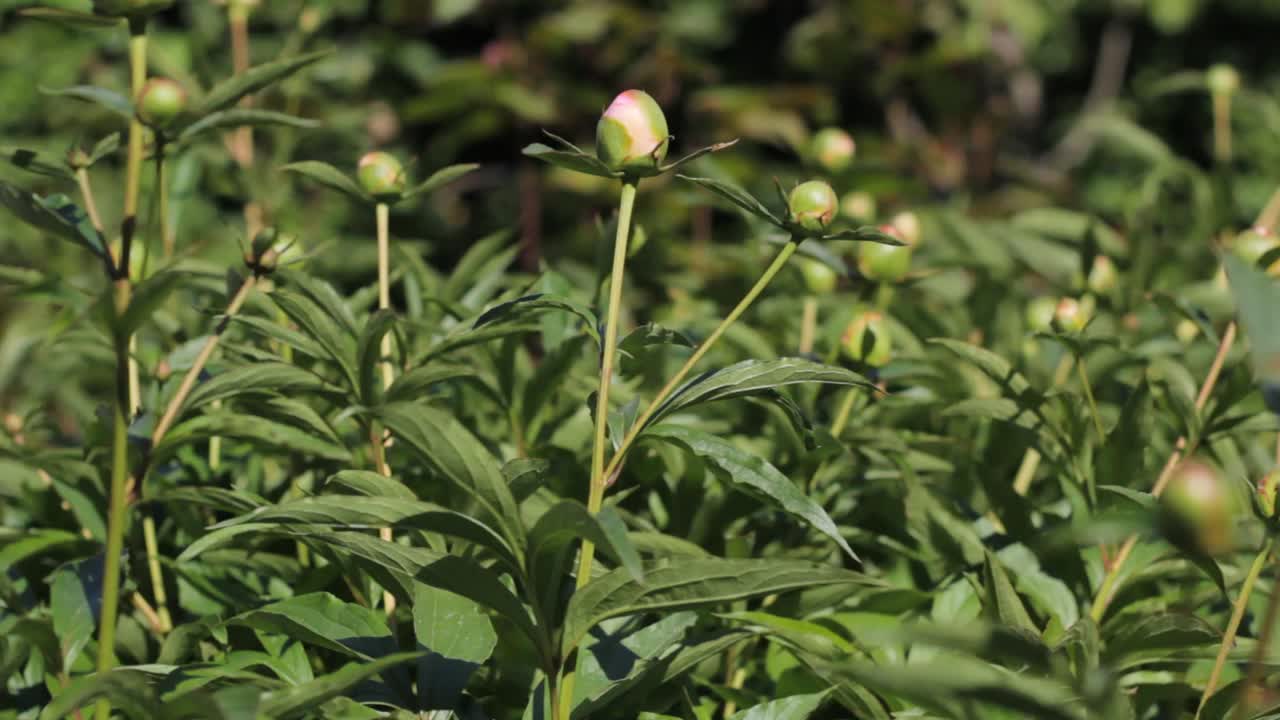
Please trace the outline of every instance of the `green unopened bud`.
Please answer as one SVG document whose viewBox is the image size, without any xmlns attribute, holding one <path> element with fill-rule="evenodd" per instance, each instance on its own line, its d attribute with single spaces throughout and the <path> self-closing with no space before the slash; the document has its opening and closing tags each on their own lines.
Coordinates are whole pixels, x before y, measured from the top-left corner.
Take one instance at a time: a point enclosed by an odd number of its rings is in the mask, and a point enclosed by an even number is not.
<svg viewBox="0 0 1280 720">
<path fill-rule="evenodd" d="M 913 247 L 909 244 L 898 246 L 869 242 L 863 242 L 858 245 L 858 271 L 865 277 L 876 282 L 885 283 L 897 283 L 909 273 Z M 878 230 L 902 241 L 902 233 L 893 225 L 883 225 Z"/>
<path fill-rule="evenodd" d="M 1184 461 L 1175 468 L 1161 499 L 1161 519 L 1164 530 L 1173 543 L 1211 555 L 1221 554 L 1232 549 L 1236 508 L 1230 488 L 1214 466 L 1203 460 L 1193 458 Z"/>
<path fill-rule="evenodd" d="M 93 0 L 93 9 L 96 14 L 116 17 L 147 16 L 167 9 L 172 6 L 174 0 Z"/>
<path fill-rule="evenodd" d="M 794 187 L 789 196 L 789 209 L 791 216 L 802 228 L 814 232 L 820 232 L 829 227 L 836 216 L 838 203 L 837 197 L 829 184 L 819 180 L 812 180 Z"/>
<path fill-rule="evenodd" d="M 1055 308 L 1053 324 L 1060 332 L 1071 333 L 1077 333 L 1083 331 L 1091 319 L 1094 307 L 1094 301 L 1089 295 L 1079 300 L 1067 297 L 1060 299 Z"/>
<path fill-rule="evenodd" d="M 167 127 L 186 110 L 188 100 L 188 96 L 184 88 L 174 80 L 162 77 L 150 78 L 139 94 L 137 105 L 137 114 L 140 121 L 149 127 L 160 129 Z"/>
<path fill-rule="evenodd" d="M 892 343 L 883 314 L 877 311 L 868 311 L 855 318 L 844 332 L 841 345 L 843 353 L 848 359 L 874 367 L 882 367 L 890 361 L 892 356 Z"/>
<path fill-rule="evenodd" d="M 65 159 L 67 165 L 74 170 L 78 170 L 88 168 L 91 164 L 91 158 L 90 154 L 78 145 L 73 145 L 67 152 Z"/>
<path fill-rule="evenodd" d="M 1175 335 L 1182 344 L 1189 344 L 1197 337 L 1200 332 L 1200 328 L 1194 321 L 1184 318 L 1175 326 Z"/>
<path fill-rule="evenodd" d="M 1261 226 L 1242 231 L 1232 240 L 1231 251 L 1251 265 L 1257 266 L 1264 256 L 1280 247 L 1280 242 L 1270 230 Z M 1264 270 L 1269 274 L 1275 276 L 1280 275 L 1280 257 L 1276 257 Z"/>
<path fill-rule="evenodd" d="M 1259 480 L 1257 488 L 1257 500 L 1259 509 L 1264 518 L 1270 519 L 1275 517 L 1277 492 L 1280 487 L 1280 470 L 1271 470 Z"/>
<path fill-rule="evenodd" d="M 1233 67 L 1227 64 L 1216 64 L 1207 70 L 1205 78 L 1208 89 L 1213 95 L 1222 96 L 1228 96 L 1235 93 L 1239 89 L 1241 82 L 1238 71 Z"/>
<path fill-rule="evenodd" d="M 829 294 L 835 290 L 838 280 L 838 273 L 825 263 L 812 259 L 806 258 L 799 264 L 807 288 L 810 293 L 816 295 L 824 295 Z"/>
<path fill-rule="evenodd" d="M 1096 255 L 1094 259 L 1086 280 L 1086 286 L 1093 294 L 1106 295 L 1115 287 L 1118 281 L 1118 274 L 1114 264 L 1109 257 L 1102 255 Z"/>
<path fill-rule="evenodd" d="M 394 156 L 385 152 L 369 152 L 359 160 L 357 173 L 359 181 L 363 189 L 378 200 L 396 199 L 405 191 L 406 179 L 402 163 Z"/>
<path fill-rule="evenodd" d="M 897 230 L 899 238 L 909 246 L 913 247 L 919 245 L 921 238 L 921 226 L 918 218 L 915 213 L 908 211 L 904 211 L 897 214 L 891 219 L 890 224 Z"/>
<path fill-rule="evenodd" d="M 877 205 L 874 197 L 869 192 L 855 191 L 846 194 L 841 198 L 840 207 L 841 215 L 854 221 L 863 222 L 870 222 L 876 215 Z"/>
<path fill-rule="evenodd" d="M 1051 296 L 1039 296 L 1027 303 L 1025 310 L 1025 318 L 1027 326 L 1031 332 L 1050 332 L 1053 328 L 1053 323 L 1058 302 Z"/>
<path fill-rule="evenodd" d="M 254 238 L 248 251 L 246 251 L 244 260 L 247 266 L 259 274 L 268 274 L 277 268 L 282 253 L 286 252 L 295 245 L 295 238 L 291 235 L 280 231 L 274 227 L 267 227 L 260 231 Z"/>
<path fill-rule="evenodd" d="M 842 172 L 851 165 L 856 153 L 856 144 L 851 135 L 842 129 L 832 127 L 823 129 L 816 133 L 812 138 L 809 149 L 809 154 L 817 165 L 827 172 L 834 174 Z"/>
<path fill-rule="evenodd" d="M 667 154 L 669 133 L 667 122 L 662 110 L 653 98 L 643 91 L 634 89 L 621 92 L 602 114 L 597 126 L 597 156 L 609 168 L 616 171 L 654 170 L 662 163 Z"/>
</svg>

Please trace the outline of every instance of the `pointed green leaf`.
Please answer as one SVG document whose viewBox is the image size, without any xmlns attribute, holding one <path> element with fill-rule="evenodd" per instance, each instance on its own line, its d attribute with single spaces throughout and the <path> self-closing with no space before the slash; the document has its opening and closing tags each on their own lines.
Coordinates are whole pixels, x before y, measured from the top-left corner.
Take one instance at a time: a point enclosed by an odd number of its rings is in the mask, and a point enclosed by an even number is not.
<svg viewBox="0 0 1280 720">
<path fill-rule="evenodd" d="M 187 143 L 208 132 L 219 130 L 242 127 L 282 126 L 303 129 L 319 128 L 320 122 L 312 119 L 308 119 L 273 111 L 248 108 L 232 108 L 208 114 L 184 128 L 177 136 L 176 143 Z"/>
<path fill-rule="evenodd" d="M 20 219 L 36 228 L 70 241 L 89 250 L 104 260 L 107 256 L 105 243 L 84 211 L 64 195 L 54 195 L 43 197 L 22 190 L 0 180 L 0 204 L 6 207 Z"/>
<path fill-rule="evenodd" d="M 821 692 L 803 695 L 796 695 L 764 703 L 738 712 L 731 716 L 730 720 L 806 720 L 813 715 L 828 697 L 832 691 L 828 690 Z"/>
<path fill-rule="evenodd" d="M 351 177 L 329 164 L 317 161 L 303 161 L 282 166 L 280 170 L 300 174 L 329 188 L 343 193 L 354 199 L 366 204 L 374 204 L 374 199 L 365 192 Z"/>
<path fill-rule="evenodd" d="M 192 115 L 204 117 L 237 104 L 243 98 L 295 73 L 299 70 L 329 55 L 333 51 L 325 50 L 291 57 L 252 67 L 245 71 L 234 75 L 212 88 L 192 109 Z"/>
<path fill-rule="evenodd" d="M 404 195 L 405 199 L 428 194 L 478 169 L 481 165 L 472 163 L 448 166 L 438 170 L 421 183 L 411 189 Z"/>
<path fill-rule="evenodd" d="M 40 92 L 49 95 L 70 97 L 99 105 L 128 119 L 132 119 L 134 113 L 133 104 L 128 97 L 110 89 L 87 85 L 80 85 L 61 89 L 39 88 Z"/>
<path fill-rule="evenodd" d="M 6 160 L 12 164 L 29 172 L 60 180 L 71 182 L 75 182 L 75 175 L 67 166 L 65 162 L 41 154 L 32 150 L 0 146 L 0 157 Z"/>
<path fill-rule="evenodd" d="M 304 683 L 268 693 L 262 696 L 258 707 L 259 717 L 277 718 L 299 716 L 306 711 L 316 707 L 329 700 L 346 694 L 367 679 L 380 674 L 400 664 L 420 658 L 422 653 L 406 652 L 386 656 L 373 661 L 364 661 L 351 663 L 334 672 Z"/>
<path fill-rule="evenodd" d="M 430 653 L 419 663 L 419 677 L 426 682 L 419 682 L 419 695 L 427 708 L 451 708 L 455 706 L 471 674 L 490 657 L 497 644 L 497 636 L 490 619 L 474 601 L 453 593 L 418 582 L 413 589 L 413 626 L 418 645 Z"/>
<path fill-rule="evenodd" d="M 777 215 L 748 192 L 734 185 L 710 178 L 694 177 L 678 174 L 677 177 L 699 185 L 736 206 L 751 215 L 784 229 L 786 224 L 783 218 Z"/>
<path fill-rule="evenodd" d="M 568 150 L 557 150 L 540 143 L 534 143 L 525 147 L 523 151 L 524 155 L 570 170 L 590 175 L 607 178 L 616 178 L 621 177 L 621 173 L 615 172 L 594 156 L 585 153 Z"/>
<path fill-rule="evenodd" d="M 391 654 L 396 648 L 396 643 L 387 625 L 385 613 L 341 600 L 329 593 L 319 592 L 293 597 L 243 613 L 228 620 L 228 624 L 250 627 L 256 630 L 281 634 L 297 640 L 365 660 L 371 660 Z"/>
</svg>

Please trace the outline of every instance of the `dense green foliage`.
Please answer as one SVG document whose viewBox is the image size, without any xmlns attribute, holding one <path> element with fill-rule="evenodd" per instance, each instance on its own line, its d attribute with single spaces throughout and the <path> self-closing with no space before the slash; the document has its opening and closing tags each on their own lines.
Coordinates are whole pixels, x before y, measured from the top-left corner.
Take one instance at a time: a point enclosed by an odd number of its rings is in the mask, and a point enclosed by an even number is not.
<svg viewBox="0 0 1280 720">
<path fill-rule="evenodd" d="M 1258 0 L 708 0 L 577 2 L 446 0 L 175 0 L 0 3 L 0 718 L 394 718 L 525 719 L 1280 718 L 1279 561 L 1273 552 L 1280 467 L 1279 111 L 1267 24 L 1280 19 L 1280 3 Z"/>
</svg>

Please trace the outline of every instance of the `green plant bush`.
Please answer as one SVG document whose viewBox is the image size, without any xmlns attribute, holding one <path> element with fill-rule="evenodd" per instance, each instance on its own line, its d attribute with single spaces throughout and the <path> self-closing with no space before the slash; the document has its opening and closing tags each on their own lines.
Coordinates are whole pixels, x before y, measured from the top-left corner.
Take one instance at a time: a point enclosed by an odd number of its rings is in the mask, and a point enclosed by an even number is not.
<svg viewBox="0 0 1280 720">
<path fill-rule="evenodd" d="M 304 1 L 0 3 L 0 218 L 0 718 L 739 718 L 1278 718 L 1276 503 L 1280 361 L 1277 104 L 1247 41 L 1211 59 L 1191 55 L 1216 25 L 1278 16 L 1269 3 L 1073 2 L 539 3 Z"/>
</svg>

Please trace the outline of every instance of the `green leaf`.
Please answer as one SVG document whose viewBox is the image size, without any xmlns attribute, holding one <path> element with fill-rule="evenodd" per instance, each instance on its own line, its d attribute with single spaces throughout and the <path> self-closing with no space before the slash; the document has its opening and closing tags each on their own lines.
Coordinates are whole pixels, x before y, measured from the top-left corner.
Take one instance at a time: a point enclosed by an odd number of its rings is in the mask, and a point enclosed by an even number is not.
<svg viewBox="0 0 1280 720">
<path fill-rule="evenodd" d="M 369 195 L 349 176 L 331 165 L 317 161 L 303 161 L 282 166 L 280 170 L 300 174 L 329 188 L 343 193 L 354 199 L 366 204 L 374 204 L 374 199 Z"/>
<path fill-rule="evenodd" d="M 996 556 L 987 551 L 985 555 L 984 577 L 987 599 L 986 608 L 992 619 L 1032 637 L 1039 637 L 1039 630 L 1032 620 L 1016 591 L 1004 567 Z"/>
<path fill-rule="evenodd" d="M 85 560 L 65 565 L 57 570 L 53 575 L 50 599 L 53 627 L 59 641 L 61 667 L 70 668 L 93 637 L 104 587 L 104 573 L 103 557 L 99 555 Z"/>
<path fill-rule="evenodd" d="M 183 407 L 188 411 L 210 403 L 246 396 L 287 395 L 325 390 L 336 391 L 315 374 L 296 366 L 278 362 L 259 362 L 233 368 L 197 384 L 188 397 Z"/>
<path fill-rule="evenodd" d="M 874 385 L 858 374 L 844 368 L 826 365 L 801 358 L 783 358 L 775 360 L 746 360 L 718 370 L 709 371 L 688 381 L 672 393 L 650 420 L 650 426 L 671 414 L 698 404 L 741 397 L 765 394 L 784 386 L 803 383 L 811 383 L 874 389 Z"/>
<path fill-rule="evenodd" d="M 324 487 L 336 486 L 360 495 L 415 501 L 418 499 L 413 492 L 402 483 L 393 478 L 386 477 L 377 472 L 357 470 L 343 470 L 329 477 L 326 481 Z"/>
<path fill-rule="evenodd" d="M 877 226 L 865 226 L 856 228 L 839 230 L 823 236 L 823 241 L 840 240 L 863 242 L 873 242 L 879 244 L 894 246 L 902 246 L 906 244 L 901 240 L 880 230 Z"/>
<path fill-rule="evenodd" d="M 615 172 L 594 156 L 581 152 L 577 152 L 570 150 L 556 150 L 546 145 L 539 143 L 527 145 L 522 151 L 524 155 L 573 171 L 609 179 L 621 177 L 621 173 Z"/>
<path fill-rule="evenodd" d="M 460 365 L 451 365 L 440 363 L 433 363 L 417 367 L 397 377 L 385 394 L 385 400 L 388 402 L 420 400 L 434 384 L 457 379 L 478 379 L 479 375 L 475 367 Z"/>
<path fill-rule="evenodd" d="M 575 315 L 583 321 L 584 329 L 599 345 L 600 341 L 598 330 L 599 320 L 587 307 L 568 299 L 539 293 L 528 295 L 500 304 L 488 309 L 475 320 L 472 327 L 478 329 L 497 322 L 510 322 L 526 319 L 529 315 L 548 310 L 561 310 Z"/>
<path fill-rule="evenodd" d="M 376 660 L 351 663 L 334 672 L 304 683 L 264 694 L 261 698 L 258 717 L 285 718 L 299 715 L 329 700 L 346 694 L 366 679 L 381 674 L 397 665 L 421 658 L 421 653 L 407 652 L 385 656 Z"/>
<path fill-rule="evenodd" d="M 385 613 L 341 600 L 328 593 L 320 592 L 294 597 L 243 613 L 228 620 L 228 624 L 250 627 L 260 631 L 278 633 L 303 642 L 361 659 L 370 660 L 386 656 L 396 651 L 396 642 L 387 626 Z"/>
<path fill-rule="evenodd" d="M 453 415 L 434 408 L 404 403 L 395 403 L 385 406 L 380 413 L 381 419 L 394 436 L 407 444 L 434 470 L 475 499 L 495 523 L 512 546 L 524 547 L 524 530 L 515 500 L 494 457 Z"/>
<path fill-rule="evenodd" d="M 382 358 L 381 343 L 384 336 L 394 331 L 398 319 L 392 310 L 384 309 L 376 312 L 368 319 L 360 333 L 357 344 L 356 364 L 359 374 L 359 383 L 357 388 L 362 402 L 370 406 L 376 405 L 382 393 L 382 385 L 381 366 L 383 361 L 394 364 L 394 358 Z"/>
<path fill-rule="evenodd" d="M 762 203 L 749 193 L 739 187 L 715 179 L 700 177 L 694 177 L 678 174 L 677 177 L 697 184 L 745 211 L 749 214 L 784 229 L 786 225 L 784 219 L 775 214 Z"/>
<path fill-rule="evenodd" d="M 75 182 L 75 175 L 67 166 L 65 162 L 46 157 L 32 150 L 0 146 L 0 156 L 14 165 L 29 172 L 64 181 Z"/>
<path fill-rule="evenodd" d="M 804 695 L 796 695 L 767 702 L 745 710 L 740 711 L 731 716 L 731 720 L 807 720 L 823 703 L 832 691 L 828 690 L 822 692 Z"/>
<path fill-rule="evenodd" d="M 108 257 L 105 243 L 89 219 L 87 214 L 64 195 L 54 195 L 43 197 L 22 190 L 0 180 L 0 205 L 4 205 L 20 219 L 36 228 L 70 241 L 92 252 L 103 260 Z"/>
<path fill-rule="evenodd" d="M 179 424 L 170 430 L 162 440 L 152 451 L 152 462 L 157 464 L 177 453 L 179 449 L 190 443 L 212 437 L 232 438 L 267 447 L 284 449 L 338 462 L 350 462 L 350 454 L 345 448 L 311 433 L 261 417 L 224 411 L 195 417 Z"/>
<path fill-rule="evenodd" d="M 421 183 L 411 189 L 403 196 L 406 199 L 430 193 L 478 169 L 481 165 L 473 163 L 467 163 L 448 166 L 438 170 Z"/>
<path fill-rule="evenodd" d="M 336 318 L 307 296 L 287 289 L 278 289 L 269 296 L 291 320 L 296 323 L 304 334 L 324 349 L 328 357 L 342 369 L 347 380 L 353 389 L 359 388 L 359 379 L 354 363 L 356 355 L 356 344 L 353 337 L 342 332 Z"/>
<path fill-rule="evenodd" d="M 28 7 L 17 11 L 21 15 L 46 20 L 78 28 L 86 28 L 95 29 L 119 26 L 122 22 L 122 18 L 105 16 L 68 9 L 51 7 Z"/>
<path fill-rule="evenodd" d="M 102 673 L 96 673 L 74 679 L 44 708 L 39 717 L 43 720 L 61 720 L 72 716 L 75 711 L 100 698 L 106 698 L 116 710 L 131 718 L 151 718 L 160 702 L 148 673 L 133 669 L 119 668 Z"/>
<path fill-rule="evenodd" d="M 291 57 L 252 67 L 245 71 L 234 75 L 212 88 L 192 109 L 192 114 L 199 117 L 204 117 L 237 104 L 243 98 L 295 73 L 299 70 L 329 55 L 333 51 L 325 50 Z"/>
<path fill-rule="evenodd" d="M 192 276 L 188 273 L 174 270 L 166 270 L 150 276 L 135 286 L 131 294 L 129 304 L 119 323 L 117 332 L 124 337 L 131 335 L 160 308 L 171 294 L 190 280 Z"/>
<path fill-rule="evenodd" d="M 697 612 L 680 612 L 667 615 L 656 622 L 637 628 L 637 618 L 621 618 L 606 623 L 599 633 L 593 634 L 580 651 L 581 660 L 575 686 L 574 707 L 610 691 L 616 692 L 639 679 L 652 668 L 653 663 L 678 651 L 682 639 L 697 624 Z"/>
<path fill-rule="evenodd" d="M 187 143 L 207 132 L 229 128 L 273 126 L 282 126 L 303 129 L 319 128 L 320 122 L 312 119 L 308 119 L 273 111 L 248 108 L 232 108 L 208 114 L 184 128 L 175 139 L 179 143 Z"/>
<path fill-rule="evenodd" d="M 1255 377 L 1264 385 L 1264 396 L 1268 387 L 1274 387 L 1280 380 L 1280 315 L 1274 311 L 1280 302 L 1280 288 L 1271 277 L 1229 252 L 1223 259 L 1242 328 L 1249 341 L 1251 361 Z"/>
<path fill-rule="evenodd" d="M 643 612 L 668 611 L 699 608 L 731 601 L 795 590 L 837 585 L 873 586 L 877 583 L 859 573 L 837 568 L 790 560 L 731 560 L 717 559 L 684 560 L 672 567 L 648 568 L 642 581 L 635 581 L 625 569 L 616 570 L 593 580 L 572 596 L 567 610 L 561 649 L 566 654 L 578 645 L 589 629 L 609 618 Z"/>
<path fill-rule="evenodd" d="M 806 523 L 830 538 L 851 557 L 858 558 L 840 532 L 838 527 L 822 507 L 806 495 L 804 491 L 763 458 L 739 448 L 725 440 L 705 432 L 676 425 L 664 424 L 650 428 L 646 437 L 672 442 L 685 448 L 713 466 L 736 488 L 762 501 L 779 508 L 793 517 Z"/>
<path fill-rule="evenodd" d="M 39 88 L 42 93 L 49 95 L 70 97 L 99 105 L 128 119 L 132 119 L 134 114 L 133 104 L 127 96 L 106 88 L 87 85 L 80 85 L 61 89 Z"/>
<path fill-rule="evenodd" d="M 419 647 L 431 652 L 419 662 L 419 695 L 424 707 L 432 709 L 447 709 L 455 706 L 471 674 L 490 657 L 497 644 L 497 636 L 490 619 L 475 602 L 459 595 L 420 583 L 414 586 L 413 607 L 413 627 Z"/>
<path fill-rule="evenodd" d="M 735 138 L 734 140 L 721 142 L 700 148 L 672 162 L 662 166 L 658 169 L 663 173 L 678 169 L 682 166 L 687 164 L 708 154 L 721 151 L 737 144 L 739 140 Z"/>
</svg>

